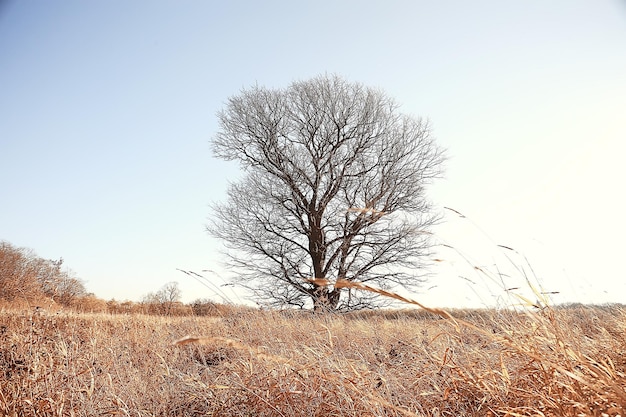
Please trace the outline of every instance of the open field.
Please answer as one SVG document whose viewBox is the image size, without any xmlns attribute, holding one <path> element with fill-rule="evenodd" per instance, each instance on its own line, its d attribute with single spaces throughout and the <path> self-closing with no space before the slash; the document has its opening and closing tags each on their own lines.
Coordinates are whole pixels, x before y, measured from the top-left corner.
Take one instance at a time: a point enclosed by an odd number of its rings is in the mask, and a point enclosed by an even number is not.
<svg viewBox="0 0 626 417">
<path fill-rule="evenodd" d="M 428 314 L 375 312 L 344 315 L 319 315 L 234 309 L 222 317 L 174 317 L 63 313 L 34 315 L 21 311 L 4 310 L 0 315 L 0 416 L 147 416 L 158 415 L 181 416 L 507 416 L 605 416 L 626 415 L 626 310 L 622 307 L 577 307 L 520 313 L 508 311 L 452 311 L 458 323 Z"/>
</svg>

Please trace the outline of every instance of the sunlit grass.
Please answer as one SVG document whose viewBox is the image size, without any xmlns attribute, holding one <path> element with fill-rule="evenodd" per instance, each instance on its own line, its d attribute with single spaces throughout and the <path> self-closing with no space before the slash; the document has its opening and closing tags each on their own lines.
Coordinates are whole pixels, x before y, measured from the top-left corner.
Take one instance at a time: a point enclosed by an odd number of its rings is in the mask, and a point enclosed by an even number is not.
<svg viewBox="0 0 626 417">
<path fill-rule="evenodd" d="M 357 282 L 314 279 L 315 284 L 365 291 L 396 301 L 408 309 L 362 311 L 343 314 L 261 310 L 227 304 L 204 303 L 175 310 L 177 316 L 142 315 L 138 305 L 89 302 L 81 310 L 98 307 L 124 314 L 74 313 L 61 309 L 47 311 L 33 310 L 31 305 L 5 305 L 0 316 L 0 415 L 15 416 L 206 416 L 626 416 L 626 308 L 621 305 L 587 306 L 581 305 L 553 306 L 528 265 L 520 265 L 507 256 L 526 288 L 500 288 L 513 303 L 489 309 L 435 309 L 413 298 Z M 467 264 L 486 281 L 498 284 L 502 273 L 473 265 L 466 257 Z M 516 253 L 512 247 L 499 246 L 506 253 Z"/>
<path fill-rule="evenodd" d="M 311 314 L 232 309 L 223 317 L 165 317 L 137 315 L 65 314 L 35 316 L 19 311 L 5 311 L 0 320 L 1 415 L 120 415 L 137 416 L 160 415 L 300 415 L 385 416 L 389 415 L 464 416 L 507 415 L 624 415 L 626 375 L 626 310 L 621 306 L 591 307 L 578 306 L 530 311 L 461 310 L 449 312 L 456 321 L 412 310 L 315 316 Z"/>
</svg>

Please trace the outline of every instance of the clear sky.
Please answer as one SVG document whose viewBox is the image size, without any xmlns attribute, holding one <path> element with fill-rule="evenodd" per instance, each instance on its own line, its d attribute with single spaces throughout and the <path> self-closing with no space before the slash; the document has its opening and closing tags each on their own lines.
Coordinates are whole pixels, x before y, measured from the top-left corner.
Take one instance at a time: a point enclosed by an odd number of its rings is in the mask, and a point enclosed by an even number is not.
<svg viewBox="0 0 626 417">
<path fill-rule="evenodd" d="M 41 257 L 63 260 L 102 299 L 136 300 L 170 281 L 179 281 L 186 302 L 201 297 L 218 299 L 213 292 L 175 269 L 213 270 L 227 277 L 219 265 L 218 244 L 204 230 L 211 202 L 224 198 L 228 180 L 236 178 L 238 166 L 213 159 L 208 144 L 217 129 L 216 113 L 230 96 L 253 84 L 282 88 L 291 82 L 329 72 L 384 90 L 398 101 L 406 113 L 428 118 L 441 145 L 448 149 L 447 177 L 432 186 L 429 195 L 438 210 L 446 211 L 444 222 L 435 230 L 437 240 L 456 248 L 439 250 L 429 284 L 413 296 L 429 305 L 448 306 L 489 305 L 502 302 L 502 287 L 526 287 L 524 273 L 532 277 L 523 258 L 505 259 L 497 244 L 508 245 L 527 258 L 544 290 L 556 292 L 553 302 L 626 302 L 624 160 L 626 145 L 626 2 L 605 0 L 455 1 L 151 1 L 31 1 L 0 2 L 0 240 L 34 249 Z M 495 269 L 509 275 L 496 285 L 472 266 Z M 207 272 L 207 279 L 220 286 L 221 277 Z M 464 214 L 466 219 L 443 209 L 446 205 Z"/>
</svg>

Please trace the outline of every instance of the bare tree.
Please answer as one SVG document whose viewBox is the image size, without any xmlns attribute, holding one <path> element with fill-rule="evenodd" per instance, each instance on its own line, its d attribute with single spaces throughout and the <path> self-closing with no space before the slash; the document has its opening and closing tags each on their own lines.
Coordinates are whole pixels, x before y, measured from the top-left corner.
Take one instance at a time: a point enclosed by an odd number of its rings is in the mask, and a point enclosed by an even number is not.
<svg viewBox="0 0 626 417">
<path fill-rule="evenodd" d="M 73 276 L 71 272 L 65 271 L 61 276 L 57 283 L 55 296 L 58 302 L 64 305 L 69 306 L 79 299 L 87 294 L 84 284 L 82 280 Z"/>
<path fill-rule="evenodd" d="M 163 314 L 164 310 L 162 307 L 161 301 L 157 294 L 153 292 L 151 292 L 144 295 L 141 300 L 141 304 L 143 307 L 143 312 L 150 314 Z"/>
<path fill-rule="evenodd" d="M 62 305 L 69 306 L 77 299 L 87 294 L 83 280 L 75 276 L 74 272 L 67 268 L 62 268 L 64 262 L 62 258 L 58 260 L 49 260 L 38 258 L 36 262 L 38 269 L 37 279 L 45 295 L 54 299 Z"/>
<path fill-rule="evenodd" d="M 174 281 L 166 284 L 158 291 L 156 295 L 164 309 L 166 315 L 171 315 L 173 310 L 176 303 L 180 301 L 182 294 L 178 282 Z"/>
<path fill-rule="evenodd" d="M 178 282 L 174 281 L 165 284 L 160 290 L 155 293 L 152 292 L 147 294 L 142 297 L 142 304 L 146 307 L 147 312 L 152 313 L 168 315 L 171 315 L 173 311 L 179 302 L 182 296 L 182 291 L 180 290 Z"/>
<path fill-rule="evenodd" d="M 42 290 L 38 282 L 39 263 L 36 255 L 32 250 L 24 248 L 18 248 L 5 241 L 0 241 L 0 299 L 7 301 L 14 301 L 23 297 L 26 301 L 36 299 L 42 296 Z"/>
<path fill-rule="evenodd" d="M 230 185 L 227 202 L 213 205 L 213 217 L 206 230 L 226 243 L 228 263 L 241 285 L 251 289 L 264 300 L 274 304 L 304 307 L 312 300 L 315 309 L 355 308 L 372 305 L 367 295 L 348 293 L 342 299 L 340 290 L 331 284 L 339 279 L 369 282 L 388 289 L 396 285 L 411 287 L 423 282 L 423 259 L 429 252 L 428 229 L 436 220 L 425 197 L 425 186 L 441 175 L 444 158 L 442 149 L 436 145 L 426 122 L 401 113 L 397 104 L 381 91 L 346 81 L 336 76 L 321 76 L 307 81 L 295 82 L 281 91 L 254 86 L 229 99 L 225 108 L 219 114 L 220 130 L 212 141 L 213 154 L 220 159 L 238 161 L 245 174 L 242 180 Z"/>
</svg>

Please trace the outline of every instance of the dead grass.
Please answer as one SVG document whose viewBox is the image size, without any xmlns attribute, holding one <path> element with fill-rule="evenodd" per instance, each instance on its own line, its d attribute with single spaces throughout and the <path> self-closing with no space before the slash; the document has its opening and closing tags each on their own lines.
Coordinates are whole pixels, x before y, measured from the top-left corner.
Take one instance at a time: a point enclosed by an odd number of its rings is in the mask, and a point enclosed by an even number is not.
<svg viewBox="0 0 626 417">
<path fill-rule="evenodd" d="M 407 312 L 319 316 L 243 310 L 234 310 L 224 318 L 178 317 L 169 318 L 137 315 L 65 314 L 34 316 L 17 311 L 5 311 L 0 317 L 0 416 L 92 416 L 101 415 L 144 416 L 160 415 L 181 416 L 416 416 L 580 416 L 625 415 L 626 399 L 626 310 L 618 306 L 604 308 L 579 306 L 566 309 L 546 309 L 535 312 L 496 311 L 454 312 L 458 326 L 440 317 Z"/>
</svg>

